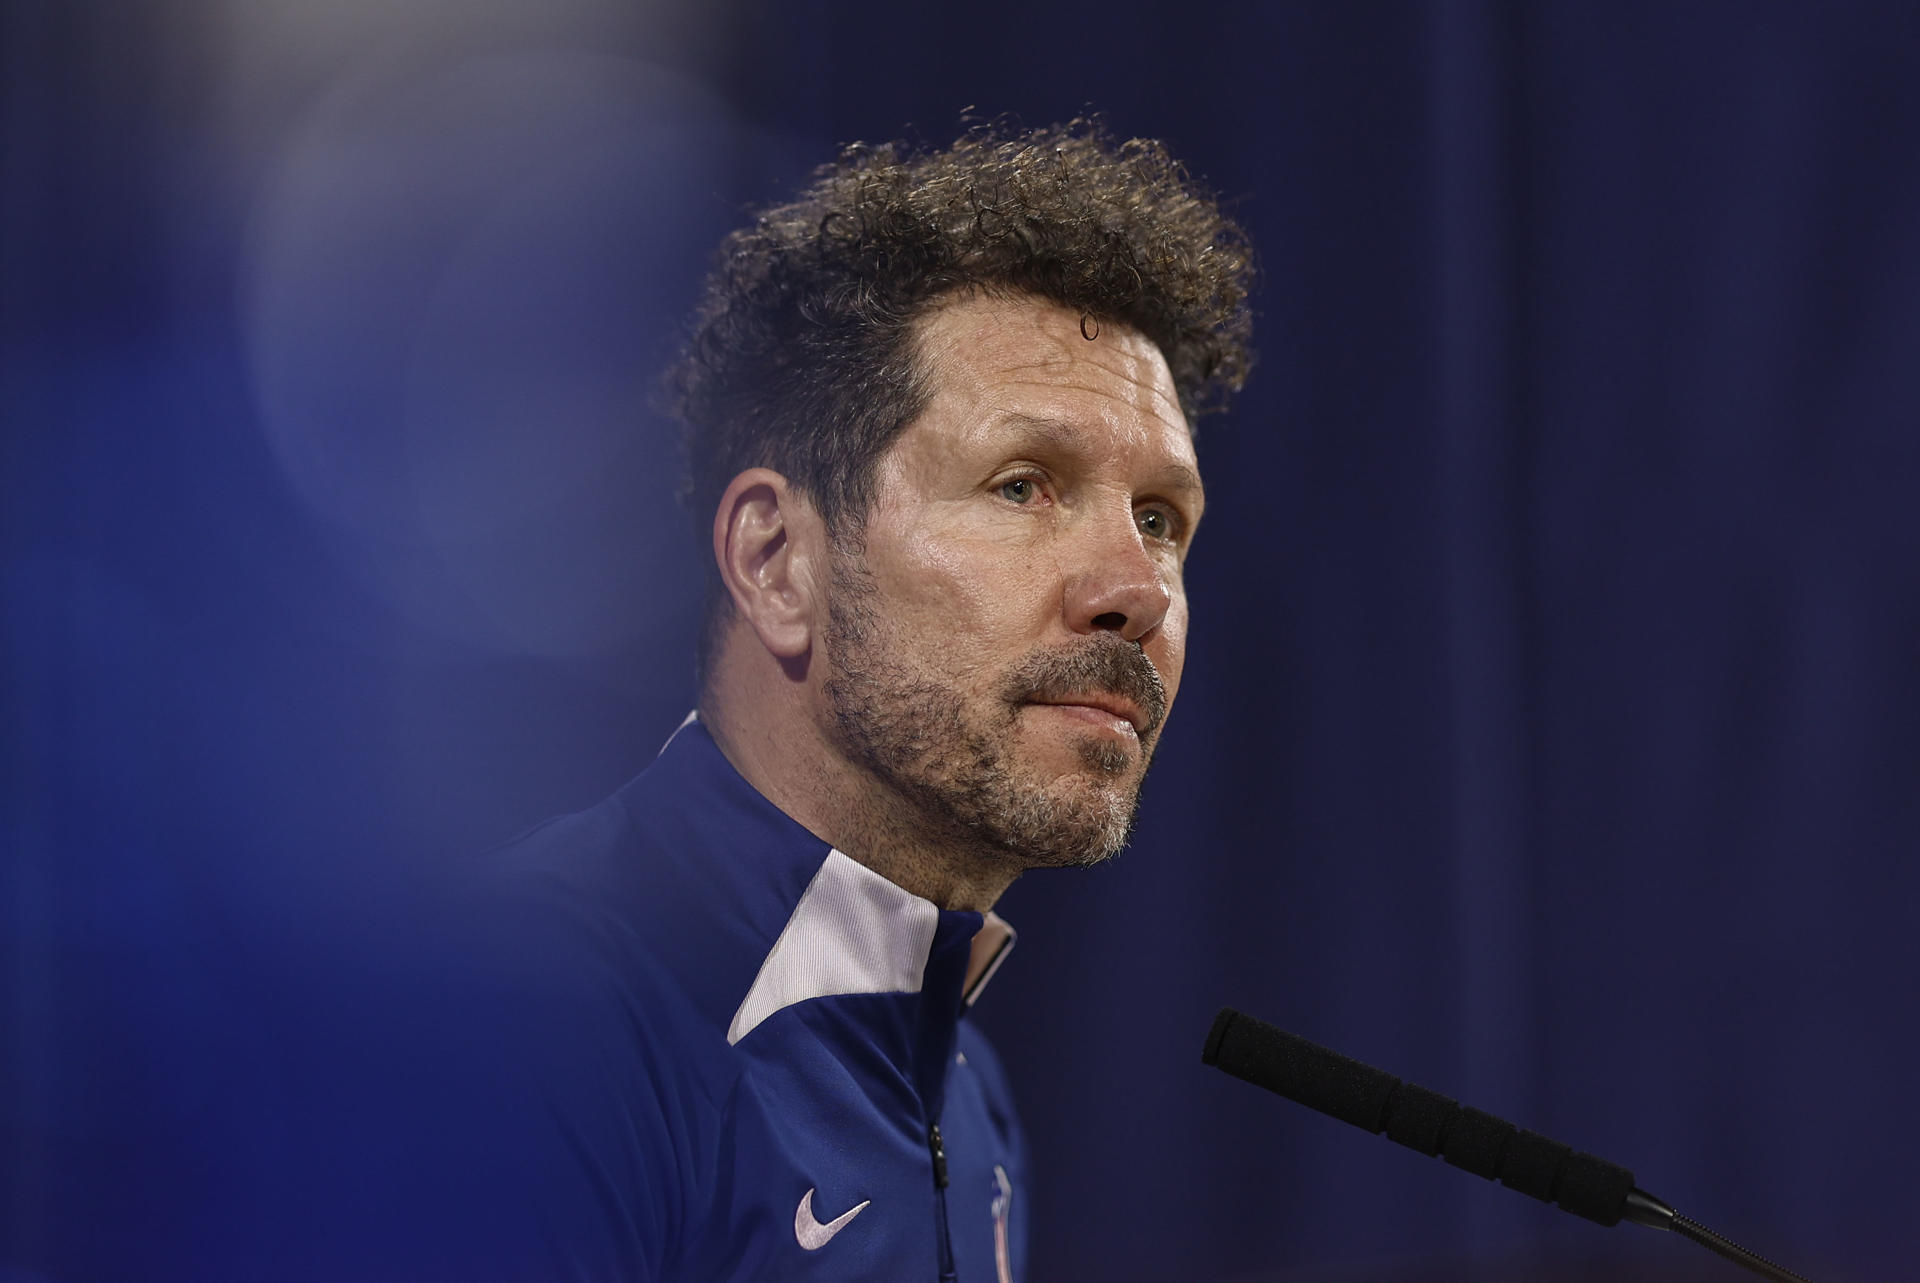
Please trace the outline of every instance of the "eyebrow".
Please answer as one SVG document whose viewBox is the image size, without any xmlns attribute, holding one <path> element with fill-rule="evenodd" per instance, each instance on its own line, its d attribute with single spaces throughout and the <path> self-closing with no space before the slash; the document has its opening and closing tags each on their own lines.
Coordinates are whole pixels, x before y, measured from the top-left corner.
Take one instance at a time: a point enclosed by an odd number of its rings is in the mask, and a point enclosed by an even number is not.
<svg viewBox="0 0 1920 1283">
<path fill-rule="evenodd" d="M 1085 453 L 1082 430 L 1070 421 L 1047 417 L 1039 417 L 1009 412 L 998 419 L 995 426 L 1014 428 L 1026 435 L 1063 451 Z M 1205 489 L 1197 470 L 1182 462 L 1172 461 L 1157 469 L 1155 476 L 1164 488 L 1188 492 L 1204 498 Z"/>
</svg>

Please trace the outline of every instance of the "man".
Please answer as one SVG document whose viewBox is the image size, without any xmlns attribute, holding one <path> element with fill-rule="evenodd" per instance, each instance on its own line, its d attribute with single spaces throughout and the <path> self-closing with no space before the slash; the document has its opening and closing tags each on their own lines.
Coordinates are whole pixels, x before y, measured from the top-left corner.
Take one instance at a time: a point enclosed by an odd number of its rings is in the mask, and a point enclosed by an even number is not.
<svg viewBox="0 0 1920 1283">
<path fill-rule="evenodd" d="M 853 147 L 803 194 L 727 240 L 674 386 L 690 431 L 693 505 L 712 543 L 716 580 L 703 647 L 700 705 L 646 772 L 600 808 L 547 824 L 496 857 L 535 934 L 519 942 L 539 1024 L 520 1042 L 561 1139 L 537 1177 L 569 1268 L 594 1279 L 1009 1279 L 1023 1273 L 1025 1156 L 1007 1088 L 992 1052 L 964 1016 L 1011 937 L 991 906 L 1026 868 L 1097 863 L 1125 844 L 1145 770 L 1181 681 L 1189 621 L 1181 571 L 1205 505 L 1189 421 L 1238 385 L 1245 369 L 1247 251 L 1239 234 L 1155 143 L 1115 144 L 1081 121 L 1026 135 L 980 129 L 936 154 Z"/>
</svg>

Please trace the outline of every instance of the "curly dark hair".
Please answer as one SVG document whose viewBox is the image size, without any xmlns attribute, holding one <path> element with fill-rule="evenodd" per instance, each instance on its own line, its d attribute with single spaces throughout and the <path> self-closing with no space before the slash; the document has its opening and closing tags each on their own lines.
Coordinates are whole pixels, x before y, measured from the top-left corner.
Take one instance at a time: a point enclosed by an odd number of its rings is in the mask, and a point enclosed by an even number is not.
<svg viewBox="0 0 1920 1283">
<path fill-rule="evenodd" d="M 723 241 L 684 356 L 668 374 L 668 398 L 688 429 L 689 497 L 701 540 L 727 482 L 749 466 L 773 467 L 806 494 L 836 536 L 858 532 L 869 508 L 875 463 L 898 432 L 922 411 L 931 391 L 915 345 L 916 322 L 951 295 L 977 292 L 1031 295 L 1083 313 L 1083 330 L 1105 322 L 1129 326 L 1156 344 L 1166 359 L 1189 423 L 1240 387 L 1248 367 L 1250 250 L 1244 234 L 1156 140 L 1112 141 L 1098 120 L 1082 119 L 1029 132 L 998 123 L 975 127 L 944 151 L 918 151 L 905 144 L 854 144 L 817 172 L 799 199 L 767 210 Z"/>
</svg>

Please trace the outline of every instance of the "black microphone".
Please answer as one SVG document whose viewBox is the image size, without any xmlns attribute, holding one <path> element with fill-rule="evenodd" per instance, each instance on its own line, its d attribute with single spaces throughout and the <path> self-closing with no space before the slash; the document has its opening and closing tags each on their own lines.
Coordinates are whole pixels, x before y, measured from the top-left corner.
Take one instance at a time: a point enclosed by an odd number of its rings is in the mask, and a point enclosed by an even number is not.
<svg viewBox="0 0 1920 1283">
<path fill-rule="evenodd" d="M 1203 1062 L 1270 1091 L 1473 1173 L 1606 1226 L 1626 1220 L 1653 1228 L 1674 1231 L 1778 1283 L 1810 1283 L 1685 1217 L 1637 1187 L 1631 1171 L 1420 1087 L 1229 1008 L 1221 1009 L 1203 1047 Z"/>
</svg>

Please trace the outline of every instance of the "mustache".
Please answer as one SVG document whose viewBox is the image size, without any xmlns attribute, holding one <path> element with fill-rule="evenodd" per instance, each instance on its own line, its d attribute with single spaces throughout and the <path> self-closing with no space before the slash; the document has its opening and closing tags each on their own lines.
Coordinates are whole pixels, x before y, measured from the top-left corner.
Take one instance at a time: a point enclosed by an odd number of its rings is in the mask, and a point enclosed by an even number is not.
<svg viewBox="0 0 1920 1283">
<path fill-rule="evenodd" d="M 1036 698 L 1060 700 L 1096 692 L 1120 696 L 1139 706 L 1146 718 L 1141 738 L 1149 738 L 1158 730 L 1166 714 L 1167 698 L 1164 684 L 1155 666 L 1139 645 L 1110 634 L 1100 634 L 1070 648 L 1033 653 L 1009 677 L 1011 702 L 1023 702 Z"/>
</svg>

